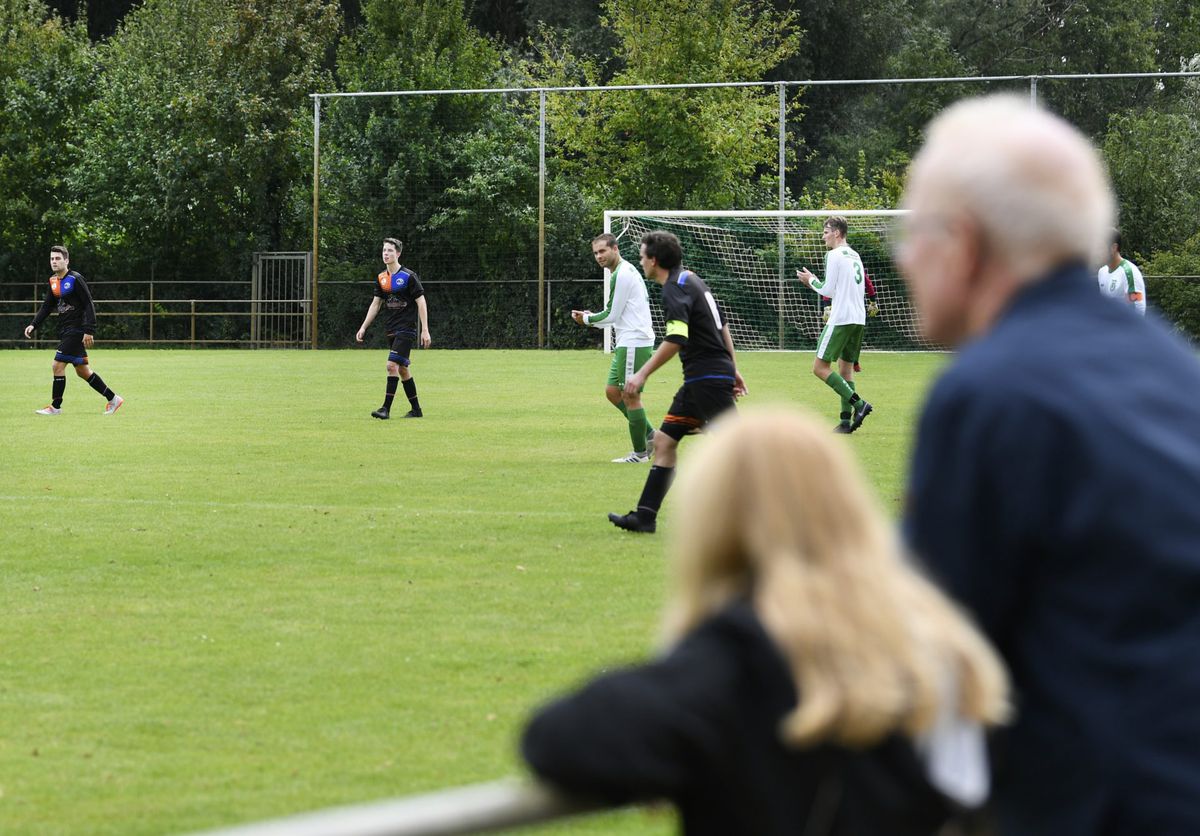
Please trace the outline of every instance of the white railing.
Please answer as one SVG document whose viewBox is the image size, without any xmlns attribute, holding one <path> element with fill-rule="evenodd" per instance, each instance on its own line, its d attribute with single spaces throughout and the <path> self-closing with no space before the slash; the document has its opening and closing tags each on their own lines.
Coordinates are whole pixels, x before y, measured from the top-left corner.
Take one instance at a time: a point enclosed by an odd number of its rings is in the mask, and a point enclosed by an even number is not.
<svg viewBox="0 0 1200 836">
<path fill-rule="evenodd" d="M 209 831 L 192 836 L 448 836 L 493 832 L 601 810 L 603 806 L 595 802 L 570 797 L 544 785 L 511 779 L 497 781 L 391 800 L 335 808 L 256 823 Z"/>
</svg>

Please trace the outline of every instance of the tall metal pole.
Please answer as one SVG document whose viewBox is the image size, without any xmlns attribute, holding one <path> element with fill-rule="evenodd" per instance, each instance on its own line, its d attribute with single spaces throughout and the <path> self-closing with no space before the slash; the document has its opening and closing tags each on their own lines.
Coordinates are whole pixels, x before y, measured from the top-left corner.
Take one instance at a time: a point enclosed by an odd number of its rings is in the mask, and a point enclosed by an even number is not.
<svg viewBox="0 0 1200 836">
<path fill-rule="evenodd" d="M 777 88 L 779 109 L 778 116 L 778 209 L 782 212 L 785 208 L 786 140 L 786 85 L 780 81 Z M 781 215 L 778 219 L 777 247 L 778 251 L 778 286 L 777 303 L 778 325 L 778 348 L 784 349 L 785 333 L 784 302 L 785 298 L 785 218 Z"/>
<path fill-rule="evenodd" d="M 311 284 L 311 347 L 315 350 L 318 346 L 318 287 L 317 283 L 318 263 L 319 219 L 319 171 L 320 97 L 314 97 L 313 170 L 313 220 L 312 259 L 310 280 Z"/>
<path fill-rule="evenodd" d="M 545 155 L 546 109 L 546 92 L 542 89 L 539 93 L 539 162 L 538 227 L 538 340 L 537 345 L 539 349 L 544 347 L 545 339 L 546 307 L 545 302 L 545 176 L 546 172 Z"/>
</svg>

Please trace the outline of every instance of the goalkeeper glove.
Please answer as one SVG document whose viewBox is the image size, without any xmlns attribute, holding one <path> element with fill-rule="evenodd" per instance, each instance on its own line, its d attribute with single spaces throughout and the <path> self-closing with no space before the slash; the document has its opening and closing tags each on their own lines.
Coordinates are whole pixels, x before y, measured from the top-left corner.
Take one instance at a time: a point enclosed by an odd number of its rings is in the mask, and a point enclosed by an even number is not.
<svg viewBox="0 0 1200 836">
<path fill-rule="evenodd" d="M 822 321 L 828 322 L 831 314 L 831 307 L 827 306 L 822 309 Z"/>
<path fill-rule="evenodd" d="M 878 303 L 873 299 L 867 301 L 866 310 L 867 317 L 874 317 L 878 316 L 880 309 Z"/>
</svg>

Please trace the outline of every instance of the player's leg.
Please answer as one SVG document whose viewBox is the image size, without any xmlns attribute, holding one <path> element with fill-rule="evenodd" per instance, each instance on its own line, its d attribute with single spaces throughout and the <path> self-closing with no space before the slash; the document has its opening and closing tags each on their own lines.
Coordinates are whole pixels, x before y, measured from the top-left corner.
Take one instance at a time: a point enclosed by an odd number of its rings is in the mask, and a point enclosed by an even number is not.
<svg viewBox="0 0 1200 836">
<path fill-rule="evenodd" d="M 838 433 L 847 434 L 851 432 L 850 428 L 853 412 L 853 408 L 848 397 L 841 397 L 841 409 L 839 415 L 839 423 L 834 431 Z M 840 358 L 838 364 L 838 372 L 845 381 L 851 392 L 855 391 L 856 385 L 853 378 L 854 371 L 853 364 L 848 364 Z"/>
<path fill-rule="evenodd" d="M 616 525 L 627 530 L 649 533 L 655 531 L 658 512 L 673 480 L 677 458 L 678 443 L 684 435 L 693 434 L 724 413 L 736 409 L 732 381 L 725 383 L 717 382 L 686 385 L 677 394 L 658 434 L 655 458 L 636 509 L 628 514 L 621 516 L 610 514 L 608 519 Z"/>
<path fill-rule="evenodd" d="M 60 350 L 56 355 L 52 365 L 52 399 L 49 405 L 35 412 L 44 415 L 55 415 L 60 413 L 66 386 L 65 370 L 68 362 L 59 358 L 62 346 L 60 344 Z"/>
<path fill-rule="evenodd" d="M 90 387 L 102 396 L 106 400 L 105 414 L 113 414 L 124 400 L 110 389 L 99 375 L 91 370 L 85 355 L 82 363 L 73 364 L 78 377 L 88 383 Z"/>
<path fill-rule="evenodd" d="M 826 325 L 819 339 L 813 372 L 820 379 L 839 396 L 842 408 L 839 415 L 844 422 L 835 427 L 835 432 L 850 432 L 853 416 L 853 408 L 851 404 L 854 398 L 854 391 L 841 374 L 833 369 L 833 362 L 843 354 L 843 347 L 848 335 L 847 329 L 855 326 L 842 326 Z"/>
<path fill-rule="evenodd" d="M 676 394 L 669 411 L 656 435 L 656 459 L 649 472 L 636 508 L 625 515 L 609 514 L 609 520 L 615 525 L 626 530 L 652 534 L 656 529 L 657 514 L 673 480 L 678 442 L 686 435 L 701 428 L 705 422 L 703 407 L 693 397 L 693 390 L 701 387 L 684 385 Z M 732 389 L 729 398 L 732 402 Z"/>
<path fill-rule="evenodd" d="M 400 380 L 400 365 L 393 361 L 390 354 L 386 365 L 387 375 L 386 380 L 385 397 L 382 406 L 371 413 L 372 417 L 384 420 L 390 419 L 390 411 Z"/>
<path fill-rule="evenodd" d="M 636 399 L 636 409 L 641 411 L 640 415 L 634 412 L 635 407 L 632 403 L 627 401 L 629 411 L 631 427 L 631 439 L 635 439 L 639 433 L 645 438 L 645 448 L 648 455 L 653 453 L 655 431 L 649 418 L 645 413 L 641 398 L 642 389 L 634 396 L 629 396 Z M 633 349 L 633 361 L 631 374 L 639 371 L 654 353 L 654 346 L 646 346 Z M 635 450 L 637 446 L 635 441 Z"/>
<path fill-rule="evenodd" d="M 629 411 L 625 401 L 623 390 L 625 379 L 624 371 L 628 348 L 618 346 L 614 348 L 606 381 L 605 392 L 606 399 L 620 412 L 628 425 Z M 611 461 L 615 462 L 636 461 L 636 445 L 634 453 Z"/>
<path fill-rule="evenodd" d="M 851 391 L 849 402 L 852 414 L 848 432 L 855 432 L 873 410 L 873 406 L 858 394 L 853 378 L 854 366 L 858 363 L 865 326 L 859 325 L 843 326 L 846 330 L 839 357 L 839 365 Z"/>
<path fill-rule="evenodd" d="M 605 391 L 605 396 L 609 403 L 621 412 L 624 418 L 627 413 L 623 400 L 623 394 L 621 388 L 614 384 L 606 384 Z"/>
<path fill-rule="evenodd" d="M 422 418 L 423 414 L 418 398 L 416 384 L 410 370 L 410 354 L 416 338 L 415 332 L 402 332 L 396 335 L 389 358 L 390 361 L 394 359 L 398 367 L 398 375 L 404 389 L 405 394 L 410 404 L 410 410 L 405 414 L 404 418 Z"/>
<path fill-rule="evenodd" d="M 615 387 L 621 398 L 620 408 L 626 418 L 632 449 L 630 454 L 613 460 L 614 463 L 642 463 L 649 460 L 646 444 L 648 430 L 645 413 L 641 401 L 640 393 L 630 395 L 624 392 L 625 382 L 636 372 L 637 348 L 618 347 L 613 352 L 614 356 L 609 375 L 609 385 L 606 389 L 606 394 Z"/>
</svg>

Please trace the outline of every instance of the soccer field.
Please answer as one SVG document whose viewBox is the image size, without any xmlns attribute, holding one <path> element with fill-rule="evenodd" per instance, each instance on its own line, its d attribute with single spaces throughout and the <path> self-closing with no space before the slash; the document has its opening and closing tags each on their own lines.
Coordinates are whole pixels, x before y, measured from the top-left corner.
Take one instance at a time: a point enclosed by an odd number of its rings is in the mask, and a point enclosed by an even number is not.
<svg viewBox="0 0 1200 836">
<path fill-rule="evenodd" d="M 420 351 L 412 365 L 426 419 L 378 421 L 368 415 L 383 400 L 384 351 L 116 351 L 96 347 L 93 366 L 127 402 L 115 416 L 102 416 L 103 400 L 70 372 L 62 416 L 34 415 L 49 400 L 51 351 L 0 351 L 4 395 L 0 411 L 0 833 L 167 834 L 520 774 L 515 739 L 531 707 L 603 666 L 642 656 L 651 648 L 663 592 L 663 534 L 638 537 L 612 528 L 604 515 L 634 507 L 647 466 L 610 464 L 630 447 L 621 417 L 602 397 L 608 358 L 596 352 Z M 848 438 L 889 512 L 897 511 L 918 403 L 944 356 L 867 354 L 858 388 L 877 407 L 860 432 Z M 789 403 L 813 408 L 836 423 L 837 397 L 810 374 L 810 354 L 743 354 L 738 360 L 751 392 L 742 405 Z M 536 832 L 670 833 L 675 820 L 662 812 L 629 811 L 540 829 Z M 656 424 L 680 381 L 677 361 L 653 377 L 644 400 Z M 680 467 L 703 441 L 684 442 Z"/>
</svg>

